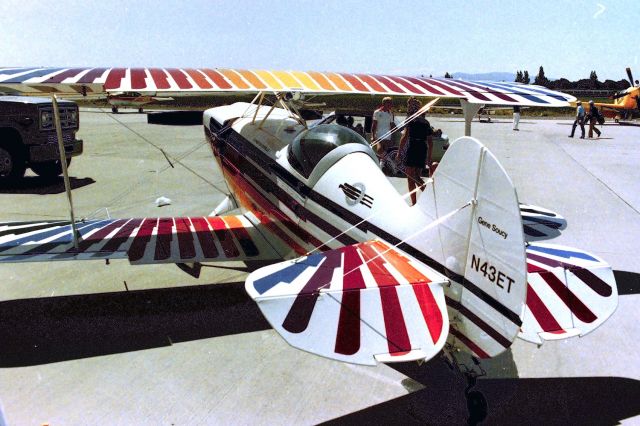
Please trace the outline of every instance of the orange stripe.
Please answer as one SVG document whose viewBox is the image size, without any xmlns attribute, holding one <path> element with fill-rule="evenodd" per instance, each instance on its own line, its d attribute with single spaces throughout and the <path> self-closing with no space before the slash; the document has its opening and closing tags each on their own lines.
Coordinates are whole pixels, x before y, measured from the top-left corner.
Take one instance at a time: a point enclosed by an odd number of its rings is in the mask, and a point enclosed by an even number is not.
<svg viewBox="0 0 640 426">
<path fill-rule="evenodd" d="M 273 74 L 289 88 L 292 89 L 297 88 L 301 89 L 303 88 L 300 82 L 297 81 L 291 74 L 292 73 L 281 71 L 272 71 Z"/>
<path fill-rule="evenodd" d="M 256 70 L 255 73 L 268 85 L 270 89 L 281 90 L 283 89 L 283 86 L 268 72 L 264 70 Z"/>
<path fill-rule="evenodd" d="M 245 70 L 237 70 L 237 72 L 241 74 L 247 81 L 257 89 L 265 89 L 266 87 L 264 84 L 253 72 Z"/>
<path fill-rule="evenodd" d="M 184 71 L 188 74 L 201 89 L 209 89 L 213 87 L 206 79 L 203 74 L 193 69 L 185 69 Z"/>
<path fill-rule="evenodd" d="M 302 72 L 292 71 L 294 72 L 290 72 L 308 89 L 313 90 L 318 90 L 320 89 L 318 85 L 306 74 Z"/>
<path fill-rule="evenodd" d="M 331 81 L 335 84 L 338 89 L 344 91 L 351 92 L 353 91 L 340 76 L 334 73 L 327 73 L 327 75 Z"/>
<path fill-rule="evenodd" d="M 335 89 L 329 82 L 323 74 L 316 72 L 312 71 L 308 72 L 308 73 L 312 79 L 314 79 L 323 89 L 331 91 L 335 91 Z"/>
<path fill-rule="evenodd" d="M 239 89 L 248 89 L 249 85 L 244 81 L 242 79 L 235 71 L 226 69 L 218 69 L 218 71 L 224 75 L 226 77 Z"/>
<path fill-rule="evenodd" d="M 408 262 L 406 258 L 394 250 L 392 249 L 388 251 L 389 247 L 385 244 L 379 241 L 375 241 L 373 244 L 383 253 L 383 257 L 409 281 L 409 283 L 414 284 L 419 282 L 424 283 L 428 283 L 432 281 L 429 278 L 425 276 L 416 269 L 410 264 Z"/>
<path fill-rule="evenodd" d="M 365 74 L 356 74 L 356 76 L 369 85 L 374 91 L 379 92 L 387 92 L 387 90 L 383 87 L 375 80 L 370 76 Z"/>
</svg>

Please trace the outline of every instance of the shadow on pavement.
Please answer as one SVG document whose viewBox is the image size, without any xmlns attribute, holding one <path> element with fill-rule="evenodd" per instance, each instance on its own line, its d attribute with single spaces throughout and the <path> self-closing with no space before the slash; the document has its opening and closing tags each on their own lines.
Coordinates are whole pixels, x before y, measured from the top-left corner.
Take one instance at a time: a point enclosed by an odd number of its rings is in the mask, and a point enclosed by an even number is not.
<svg viewBox="0 0 640 426">
<path fill-rule="evenodd" d="M 14 181 L 0 182 L 0 193 L 5 194 L 34 194 L 38 195 L 57 194 L 65 192 L 64 181 L 62 177 L 51 178 L 47 178 L 32 176 L 27 176 L 22 179 Z M 80 178 L 70 177 L 70 185 L 72 190 L 80 188 L 95 183 L 95 180 L 91 178 Z"/>
<path fill-rule="evenodd" d="M 517 378 L 491 379 L 480 379 L 474 390 L 482 392 L 488 402 L 488 415 L 482 424 L 513 425 L 566 425 L 570 424 L 591 425 L 609 425 L 618 424 L 620 420 L 640 415 L 640 381 L 622 377 L 578 377 L 566 378 L 521 379 Z M 398 364 L 390 366 L 424 385 L 424 389 L 333 420 L 326 424 L 387 424 L 456 425 L 471 424 L 464 395 L 465 382 L 460 374 L 451 370 L 442 360 L 436 358 L 421 366 L 414 363 Z"/>
<path fill-rule="evenodd" d="M 34 365 L 167 346 L 174 343 L 263 330 L 271 328 L 257 306 L 245 292 L 243 283 L 226 283 L 174 288 L 13 300 L 0 303 L 0 367 L 14 367 Z"/>
<path fill-rule="evenodd" d="M 615 277 L 619 295 L 640 294 L 640 274 L 632 272 L 625 271 L 613 270 Z"/>
</svg>

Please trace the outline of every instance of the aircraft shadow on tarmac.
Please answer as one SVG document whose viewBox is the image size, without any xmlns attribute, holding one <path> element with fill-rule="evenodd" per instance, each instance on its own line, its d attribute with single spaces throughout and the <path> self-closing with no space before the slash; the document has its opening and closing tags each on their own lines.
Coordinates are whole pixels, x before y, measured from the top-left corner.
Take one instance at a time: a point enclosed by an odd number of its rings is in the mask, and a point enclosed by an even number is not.
<svg viewBox="0 0 640 426">
<path fill-rule="evenodd" d="M 33 176 L 28 176 L 19 180 L 11 182 L 0 182 L 0 194 L 33 194 L 40 195 L 57 194 L 65 192 L 64 181 L 62 177 L 48 178 Z M 81 178 L 69 177 L 71 190 L 80 188 L 95 183 L 95 180 L 91 178 Z"/>
<path fill-rule="evenodd" d="M 246 293 L 242 282 L 120 292 L 0 301 L 0 368 L 28 366 L 168 346 L 175 343 L 270 329 L 257 306 Z M 511 352 L 507 351 L 487 367 L 500 369 L 508 378 L 479 380 L 474 389 L 483 393 L 489 405 L 487 423 L 494 424 L 615 424 L 619 420 L 640 414 L 640 381 L 615 377 L 552 378 L 548 379 L 520 379 Z M 453 371 L 437 356 L 425 364 L 410 363 L 392 364 L 393 368 L 424 385 L 424 389 L 333 420 L 337 424 L 365 423 L 436 424 L 464 424 L 469 418 L 465 397 L 466 382 L 460 373 Z M 638 280 L 638 274 L 632 274 L 631 280 Z"/>
<path fill-rule="evenodd" d="M 614 270 L 614 275 L 615 277 L 619 295 L 623 295 L 640 294 L 640 275 L 639 273 L 624 271 Z"/>
</svg>

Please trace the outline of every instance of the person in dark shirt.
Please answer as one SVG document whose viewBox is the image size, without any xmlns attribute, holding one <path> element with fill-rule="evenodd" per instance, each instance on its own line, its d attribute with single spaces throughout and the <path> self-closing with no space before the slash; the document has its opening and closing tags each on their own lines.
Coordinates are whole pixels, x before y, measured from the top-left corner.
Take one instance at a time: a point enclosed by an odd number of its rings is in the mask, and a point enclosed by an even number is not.
<svg viewBox="0 0 640 426">
<path fill-rule="evenodd" d="M 424 188 L 424 183 L 421 177 L 421 173 L 426 164 L 432 164 L 431 156 L 432 154 L 432 129 L 430 124 L 425 117 L 425 113 L 423 113 L 405 126 L 396 158 L 399 160 L 401 151 L 403 151 L 404 145 L 408 143 L 407 152 L 405 162 L 405 169 L 408 180 L 408 188 L 411 193 L 411 199 L 412 205 L 416 203 L 417 197 L 415 191 L 416 187 Z M 407 101 L 407 115 L 408 117 L 416 113 L 421 107 L 421 103 L 416 99 L 412 97 Z"/>
<path fill-rule="evenodd" d="M 589 100 L 589 111 L 586 116 L 586 120 L 589 124 L 588 137 L 589 139 L 593 138 L 593 132 L 595 131 L 599 139 L 601 131 L 594 126 L 597 124 L 600 113 L 595 105 L 593 100 Z"/>
</svg>

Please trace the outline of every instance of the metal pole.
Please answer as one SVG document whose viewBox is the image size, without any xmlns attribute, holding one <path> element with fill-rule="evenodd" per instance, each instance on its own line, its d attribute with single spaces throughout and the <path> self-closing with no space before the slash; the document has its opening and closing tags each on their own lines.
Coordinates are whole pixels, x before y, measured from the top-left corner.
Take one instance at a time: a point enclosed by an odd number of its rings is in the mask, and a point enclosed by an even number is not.
<svg viewBox="0 0 640 426">
<path fill-rule="evenodd" d="M 71 191 L 69 179 L 64 145 L 58 103 L 55 94 L 52 94 L 52 99 L 54 114 L 54 119 L 56 130 L 60 160 L 62 168 L 66 193 L 69 205 L 74 248 L 79 249 L 78 233 L 75 222 Z"/>
</svg>

